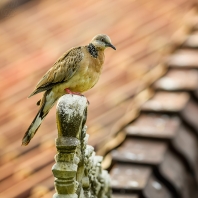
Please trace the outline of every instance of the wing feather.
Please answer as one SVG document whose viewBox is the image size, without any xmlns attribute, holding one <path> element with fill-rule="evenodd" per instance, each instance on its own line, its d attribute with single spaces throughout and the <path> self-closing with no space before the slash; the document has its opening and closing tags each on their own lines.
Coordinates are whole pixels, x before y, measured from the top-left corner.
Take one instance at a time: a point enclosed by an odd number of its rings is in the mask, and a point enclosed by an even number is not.
<svg viewBox="0 0 198 198">
<path fill-rule="evenodd" d="M 54 64 L 51 69 L 49 69 L 36 86 L 35 90 L 31 93 L 29 97 L 30 97 L 40 92 L 45 91 L 50 89 L 54 86 L 58 84 L 63 82 L 67 82 L 75 73 L 78 69 L 80 65 L 80 62 L 83 58 L 83 54 L 80 46 L 77 48 L 73 48 L 68 51 L 59 58 Z"/>
</svg>

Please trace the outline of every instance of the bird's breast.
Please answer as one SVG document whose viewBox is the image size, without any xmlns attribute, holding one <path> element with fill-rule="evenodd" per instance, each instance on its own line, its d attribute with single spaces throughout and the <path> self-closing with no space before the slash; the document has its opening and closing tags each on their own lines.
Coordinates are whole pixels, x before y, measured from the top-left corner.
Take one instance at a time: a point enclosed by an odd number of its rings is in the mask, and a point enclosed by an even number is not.
<svg viewBox="0 0 198 198">
<path fill-rule="evenodd" d="M 80 62 L 80 66 L 79 68 L 71 79 L 67 82 L 61 84 L 59 88 L 60 91 L 64 90 L 65 88 L 69 88 L 71 91 L 78 92 L 82 93 L 90 89 L 98 82 L 102 69 L 102 68 L 104 61 L 104 53 L 99 53 L 98 57 L 96 58 L 93 57 L 88 54 L 85 53 L 84 56 L 83 60 Z"/>
</svg>

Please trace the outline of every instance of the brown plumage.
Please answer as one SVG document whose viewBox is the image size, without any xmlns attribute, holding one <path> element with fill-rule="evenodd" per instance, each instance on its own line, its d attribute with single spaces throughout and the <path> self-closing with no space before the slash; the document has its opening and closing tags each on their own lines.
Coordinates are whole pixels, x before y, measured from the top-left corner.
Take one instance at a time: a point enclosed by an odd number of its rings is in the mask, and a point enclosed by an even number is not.
<svg viewBox="0 0 198 198">
<path fill-rule="evenodd" d="M 67 92 L 69 93 L 80 94 L 92 88 L 97 82 L 101 73 L 104 60 L 104 50 L 108 47 L 115 48 L 111 43 L 110 38 L 106 35 L 101 34 L 94 37 L 89 45 L 73 48 L 69 50 L 65 53 L 56 61 L 51 69 L 47 71 L 47 72 L 38 83 L 34 91 L 30 95 L 29 97 L 41 92 L 45 91 L 45 92 L 41 100 L 36 104 L 40 105 L 40 109 L 24 136 L 22 141 L 22 145 L 27 145 L 35 134 L 41 124 L 42 121 L 48 113 L 58 99 Z"/>
</svg>

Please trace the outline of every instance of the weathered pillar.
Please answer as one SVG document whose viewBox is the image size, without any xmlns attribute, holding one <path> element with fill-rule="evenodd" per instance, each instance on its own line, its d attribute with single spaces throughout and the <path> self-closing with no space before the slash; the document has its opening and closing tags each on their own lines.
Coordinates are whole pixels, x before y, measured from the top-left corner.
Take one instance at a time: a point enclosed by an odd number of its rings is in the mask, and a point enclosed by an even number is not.
<svg viewBox="0 0 198 198">
<path fill-rule="evenodd" d="M 57 119 L 58 137 L 56 140 L 56 145 L 58 153 L 55 157 L 56 162 L 52 168 L 53 173 L 55 178 L 55 188 L 57 193 L 54 194 L 53 198 L 76 198 L 79 196 L 76 194 L 77 188 L 78 190 L 79 183 L 76 178 L 78 169 L 78 164 L 80 160 L 80 140 L 81 132 L 84 126 L 86 119 L 87 104 L 87 100 L 85 97 L 74 95 L 69 95 L 69 94 L 61 97 L 58 102 L 57 107 Z"/>
<path fill-rule="evenodd" d="M 57 107 L 57 119 L 58 137 L 56 140 L 56 145 L 58 153 L 55 157 L 56 162 L 52 168 L 53 173 L 55 178 L 55 186 L 56 192 L 53 196 L 53 198 L 110 198 L 111 196 L 110 180 L 109 175 L 106 171 L 102 170 L 101 163 L 103 158 L 100 156 L 95 156 L 94 147 L 87 145 L 88 137 L 89 137 L 86 132 L 87 128 L 85 125 L 87 114 L 87 100 L 84 96 L 70 95 L 68 94 L 61 97 L 58 102 Z"/>
</svg>

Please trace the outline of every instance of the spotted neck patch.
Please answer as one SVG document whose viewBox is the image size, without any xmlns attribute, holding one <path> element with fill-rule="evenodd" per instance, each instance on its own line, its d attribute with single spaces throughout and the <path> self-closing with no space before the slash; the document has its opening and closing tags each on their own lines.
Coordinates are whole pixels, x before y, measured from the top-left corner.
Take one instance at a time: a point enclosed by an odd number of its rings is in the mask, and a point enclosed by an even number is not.
<svg viewBox="0 0 198 198">
<path fill-rule="evenodd" d="M 92 57 L 93 56 L 95 58 L 99 57 L 98 56 L 98 52 L 95 47 L 91 42 L 88 46 L 88 50 Z"/>
</svg>

